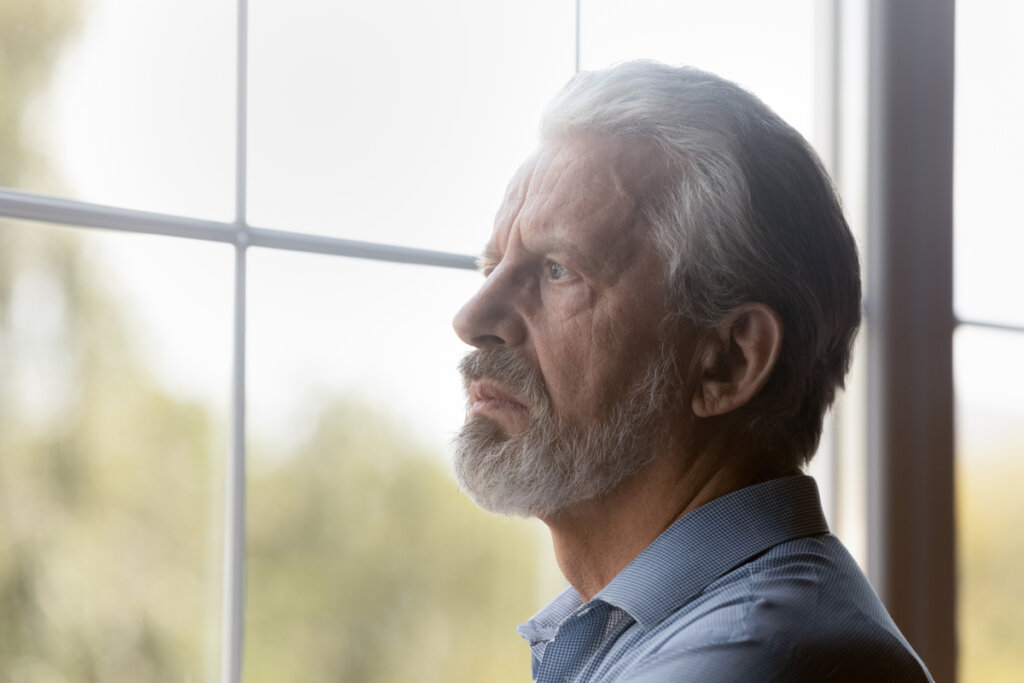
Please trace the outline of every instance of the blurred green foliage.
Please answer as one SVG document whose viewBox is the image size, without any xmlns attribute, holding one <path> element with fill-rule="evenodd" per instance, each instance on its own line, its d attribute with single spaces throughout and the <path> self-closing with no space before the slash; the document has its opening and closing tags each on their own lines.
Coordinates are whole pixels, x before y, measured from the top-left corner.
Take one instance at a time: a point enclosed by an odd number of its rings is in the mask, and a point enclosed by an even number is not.
<svg viewBox="0 0 1024 683">
<path fill-rule="evenodd" d="M 1018 683 L 1024 680 L 1024 537 L 1019 524 L 1024 517 L 1024 462 L 1021 458 L 1024 444 L 1009 442 L 986 453 L 961 452 L 957 476 L 958 591 L 959 661 L 960 680 L 964 683 Z"/>
<path fill-rule="evenodd" d="M 217 608 L 210 605 L 219 581 L 221 507 L 214 495 L 220 484 L 218 455 L 226 451 L 206 407 L 171 398 L 158 387 L 137 360 L 114 307 L 97 286 L 99 279 L 71 231 L 38 224 L 4 224 L 0 228 L 0 248 L 9 264 L 0 273 L 0 340 L 5 362 L 0 363 L 0 611 L 4 626 L 0 633 L 0 669 L 9 681 L 181 681 L 180 671 L 216 671 Z"/>
<path fill-rule="evenodd" d="M 48 81 L 55 62 L 68 37 L 79 24 L 81 7 L 79 0 L 3 0 L 0 4 L 0 186 L 16 186 L 18 179 L 34 172 L 40 172 L 41 157 L 28 140 L 24 130 L 25 107 Z"/>
<path fill-rule="evenodd" d="M 459 493 L 436 459 L 401 439 L 402 427 L 354 402 L 338 402 L 323 413 L 318 430 L 306 445 L 277 464 L 263 457 L 254 447 L 249 479 L 248 592 L 245 680 L 257 683 L 285 680 L 374 682 L 401 681 L 521 681 L 528 673 L 528 651 L 515 634 L 515 626 L 539 607 L 537 587 L 539 538 L 522 523 L 486 516 Z"/>
</svg>

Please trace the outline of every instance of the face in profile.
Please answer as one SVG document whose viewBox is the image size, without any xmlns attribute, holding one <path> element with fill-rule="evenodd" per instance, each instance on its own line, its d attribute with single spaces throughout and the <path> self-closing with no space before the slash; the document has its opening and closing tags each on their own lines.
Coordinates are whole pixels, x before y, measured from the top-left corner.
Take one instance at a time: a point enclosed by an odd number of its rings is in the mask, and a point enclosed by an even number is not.
<svg viewBox="0 0 1024 683">
<path fill-rule="evenodd" d="M 453 325 L 462 340 L 476 348 L 461 364 L 468 400 L 467 419 L 455 442 L 455 468 L 461 485 L 480 506 L 495 512 L 546 517 L 570 504 L 606 493 L 651 459 L 658 415 L 662 414 L 677 375 L 668 327 L 668 292 L 663 261 L 652 248 L 637 203 L 646 178 L 644 149 L 622 143 L 585 138 L 547 144 L 515 175 L 497 216 L 494 231 L 480 262 L 485 279 L 479 291 L 457 314 Z"/>
</svg>

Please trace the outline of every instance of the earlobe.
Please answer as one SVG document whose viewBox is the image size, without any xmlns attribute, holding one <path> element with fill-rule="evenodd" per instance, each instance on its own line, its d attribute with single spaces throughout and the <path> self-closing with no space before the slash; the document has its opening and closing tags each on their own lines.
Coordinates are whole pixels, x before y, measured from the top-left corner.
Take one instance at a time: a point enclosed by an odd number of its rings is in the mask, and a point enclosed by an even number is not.
<svg viewBox="0 0 1024 683">
<path fill-rule="evenodd" d="M 710 330 L 696 351 L 695 358 L 699 366 L 691 410 L 699 417 L 711 417 L 733 411 L 750 401 L 766 384 L 776 364 L 782 343 L 783 329 L 780 317 L 774 309 L 762 303 L 747 303 L 732 310 Z"/>
</svg>

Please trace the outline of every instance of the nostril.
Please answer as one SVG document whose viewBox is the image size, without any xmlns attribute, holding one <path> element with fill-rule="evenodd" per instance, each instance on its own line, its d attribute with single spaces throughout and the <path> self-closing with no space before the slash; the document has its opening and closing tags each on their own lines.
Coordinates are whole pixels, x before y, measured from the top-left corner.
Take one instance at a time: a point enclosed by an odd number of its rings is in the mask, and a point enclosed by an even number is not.
<svg viewBox="0 0 1024 683">
<path fill-rule="evenodd" d="M 505 344 L 505 340 L 498 336 L 494 335 L 483 335 L 476 337 L 473 341 L 474 345 L 478 347 L 490 347 L 503 345 Z"/>
</svg>

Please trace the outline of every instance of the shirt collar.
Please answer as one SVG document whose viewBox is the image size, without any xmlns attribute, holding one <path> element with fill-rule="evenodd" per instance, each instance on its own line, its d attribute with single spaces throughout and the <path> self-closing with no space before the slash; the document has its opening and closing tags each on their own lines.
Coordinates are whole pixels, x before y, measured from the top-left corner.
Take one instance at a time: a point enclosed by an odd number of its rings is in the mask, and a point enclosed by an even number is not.
<svg viewBox="0 0 1024 683">
<path fill-rule="evenodd" d="M 528 621 L 519 625 L 517 629 L 520 635 L 532 646 L 553 639 L 562 623 L 583 604 L 580 595 L 573 587 L 569 586 L 553 600 L 547 604 L 544 608 Z"/>
<path fill-rule="evenodd" d="M 536 680 L 540 663 L 543 658 L 547 644 L 555 638 L 561 624 L 583 605 L 582 599 L 572 586 L 569 586 L 532 618 L 528 621 L 519 625 L 517 629 L 518 633 L 529 645 L 531 652 L 532 679 Z"/>
<path fill-rule="evenodd" d="M 768 481 L 729 493 L 693 510 L 676 521 L 614 578 L 595 598 L 625 611 L 646 630 L 650 630 L 736 565 L 780 543 L 799 538 L 828 532 L 815 480 L 805 474 Z M 518 631 L 534 651 L 535 660 L 539 660 L 545 644 L 554 638 L 561 624 L 583 605 L 580 595 L 570 586 L 527 622 L 520 625 Z"/>
<path fill-rule="evenodd" d="M 741 489 L 718 498 L 686 514 L 675 522 L 625 568 L 595 597 L 627 612 L 646 630 L 650 630 L 736 565 L 780 543 L 799 538 L 828 532 L 815 480 L 809 476 L 799 475 L 769 481 Z M 578 607 L 579 597 L 571 589 L 566 592 L 574 595 Z M 558 598 L 567 602 L 569 597 L 564 593 Z"/>
</svg>

